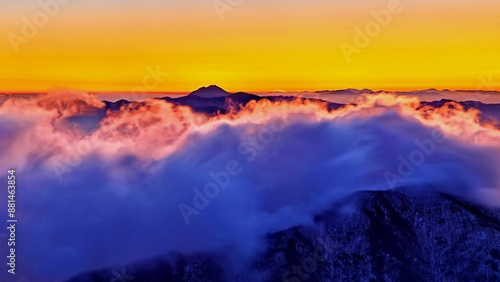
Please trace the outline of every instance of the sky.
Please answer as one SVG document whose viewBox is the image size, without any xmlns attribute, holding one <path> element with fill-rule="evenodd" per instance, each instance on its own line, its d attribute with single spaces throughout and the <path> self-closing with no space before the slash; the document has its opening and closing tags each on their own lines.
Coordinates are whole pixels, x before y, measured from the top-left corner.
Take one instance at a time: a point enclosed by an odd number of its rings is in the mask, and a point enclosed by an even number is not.
<svg viewBox="0 0 500 282">
<path fill-rule="evenodd" d="M 465 1 L 461 0 L 382 0 L 275 0 L 271 1 L 255 0 L 147 0 L 143 1 L 45 0 L 0 0 L 0 63 L 0 92 L 44 92 L 53 89 L 72 89 L 107 92 L 188 92 L 205 85 L 216 84 L 230 91 L 266 92 L 271 91 L 308 91 L 350 88 L 368 88 L 376 90 L 451 89 L 479 89 L 481 77 L 492 77 L 500 82 L 500 2 L 496 0 Z M 47 4 L 44 10 L 38 2 Z M 496 84 L 495 89 L 500 91 L 500 85 Z"/>
<path fill-rule="evenodd" d="M 425 199 L 438 192 L 463 202 L 479 204 L 483 217 L 500 208 L 500 130 L 477 110 L 466 110 L 454 103 L 438 108 L 420 106 L 418 97 L 404 97 L 385 93 L 365 96 L 356 103 L 335 109 L 322 102 L 295 100 L 271 101 L 267 99 L 256 101 L 226 113 L 212 109 L 213 117 L 160 99 L 150 99 L 109 111 L 95 95 L 76 93 L 69 95 L 38 95 L 30 99 L 7 99 L 0 107 L 0 175 L 5 180 L 9 169 L 15 168 L 17 188 L 16 217 L 19 221 L 16 236 L 16 281 L 65 281 L 79 273 L 127 265 L 128 274 L 135 276 L 148 271 L 152 265 L 160 265 L 168 274 L 169 253 L 187 260 L 210 259 L 210 264 L 190 264 L 200 271 L 215 269 L 209 265 L 220 265 L 225 274 L 242 273 L 252 281 L 264 281 L 262 269 L 246 268 L 266 254 L 266 242 L 272 242 L 272 234 L 285 234 L 303 228 L 325 240 L 330 234 L 317 224 L 319 215 L 332 214 L 326 221 L 339 223 L 356 210 L 371 207 L 353 205 L 354 194 L 363 191 L 383 191 L 399 187 L 402 194 L 420 191 Z M 0 271 L 0 281 L 12 281 L 7 271 Z M 498 117 L 500 105 L 491 105 L 489 112 Z M 0 199 L 7 199 L 9 189 L 0 189 Z M 0 210 L 7 210 L 7 201 L 1 200 Z M 440 214 L 440 203 L 431 202 L 437 208 L 436 219 Z M 395 208 L 408 200 L 403 199 L 393 203 Z M 485 245 L 495 239 L 482 238 L 481 243 Z M 346 249 L 339 249 L 339 253 L 331 258 L 338 258 Z M 433 243 L 436 235 L 428 233 Z"/>
</svg>

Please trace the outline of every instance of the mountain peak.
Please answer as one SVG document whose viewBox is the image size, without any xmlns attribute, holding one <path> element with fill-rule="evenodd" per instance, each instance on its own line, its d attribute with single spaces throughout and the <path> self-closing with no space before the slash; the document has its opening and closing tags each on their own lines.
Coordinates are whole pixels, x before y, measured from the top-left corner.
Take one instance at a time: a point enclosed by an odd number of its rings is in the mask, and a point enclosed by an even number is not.
<svg viewBox="0 0 500 282">
<path fill-rule="evenodd" d="M 211 85 L 207 87 L 202 87 L 195 91 L 189 94 L 189 95 L 193 95 L 205 98 L 223 97 L 231 95 L 229 93 L 218 86 L 216 85 Z"/>
</svg>

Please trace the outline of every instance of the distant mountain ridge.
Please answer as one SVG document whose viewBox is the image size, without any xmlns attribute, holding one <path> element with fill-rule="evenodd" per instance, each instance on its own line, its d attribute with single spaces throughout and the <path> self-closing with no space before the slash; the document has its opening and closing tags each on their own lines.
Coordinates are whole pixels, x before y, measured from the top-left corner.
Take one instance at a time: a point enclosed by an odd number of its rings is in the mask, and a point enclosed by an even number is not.
<svg viewBox="0 0 500 282">
<path fill-rule="evenodd" d="M 239 105 L 244 106 L 249 102 L 253 100 L 258 101 L 264 99 L 272 101 L 292 101 L 298 97 L 292 96 L 269 96 L 257 95 L 243 92 L 239 92 L 232 94 L 215 85 L 201 88 L 185 96 L 173 98 L 169 97 L 155 98 L 179 105 L 187 106 L 191 107 L 194 111 L 212 115 L 219 113 L 226 113 L 232 106 L 234 110 L 234 105 Z M 480 116 L 482 121 L 487 121 L 496 124 L 500 127 L 500 104 L 487 104 L 475 101 L 455 101 L 466 109 L 475 108 L 483 112 Z M 123 99 L 115 102 L 104 101 L 106 105 L 104 110 L 109 110 L 116 111 L 132 102 Z M 359 90 L 353 89 L 347 89 L 345 90 L 336 90 L 336 92 L 331 92 L 328 94 L 353 94 L 357 95 L 362 93 L 373 94 L 381 93 L 380 91 L 374 92 L 368 89 Z M 430 102 L 422 101 L 421 106 L 429 105 L 436 107 L 442 107 L 445 103 L 454 101 L 455 100 L 445 99 L 441 98 Z M 344 104 L 331 102 L 316 98 L 300 98 L 312 101 L 326 102 L 329 110 L 337 109 L 345 105 Z M 326 95 L 327 92 L 320 92 Z"/>
<path fill-rule="evenodd" d="M 422 94 L 435 93 L 457 93 L 461 92 L 468 93 L 480 93 L 487 94 L 500 95 L 500 91 L 490 90 L 480 90 L 482 89 L 474 90 L 455 90 L 443 89 L 441 90 L 433 88 L 426 89 L 412 90 L 403 91 L 375 90 L 370 89 L 366 88 L 362 89 L 350 88 L 345 89 L 329 90 L 322 90 L 316 91 L 313 93 L 322 94 L 369 94 L 388 93 L 416 95 Z"/>
<path fill-rule="evenodd" d="M 232 94 L 215 85 L 211 85 L 207 87 L 202 87 L 197 90 L 194 91 L 187 96 L 196 96 L 204 98 L 226 97 Z"/>
</svg>

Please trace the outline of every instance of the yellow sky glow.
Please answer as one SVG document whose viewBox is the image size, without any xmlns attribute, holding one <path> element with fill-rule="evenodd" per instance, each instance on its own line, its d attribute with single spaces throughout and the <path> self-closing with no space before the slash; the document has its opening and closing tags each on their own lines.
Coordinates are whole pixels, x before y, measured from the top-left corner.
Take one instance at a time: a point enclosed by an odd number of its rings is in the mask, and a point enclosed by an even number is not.
<svg viewBox="0 0 500 282">
<path fill-rule="evenodd" d="M 16 54 L 7 36 L 11 32 L 22 36 L 22 16 L 30 17 L 40 10 L 35 1 L 31 4 L 6 6 L 8 16 L 0 18 L 0 34 L 4 35 L 0 45 L 0 92 L 42 92 L 55 88 L 67 88 L 105 92 L 128 92 L 143 84 L 142 80 L 148 75 L 147 68 L 158 68 L 170 74 L 148 92 L 187 92 L 205 85 L 216 84 L 230 91 L 245 91 L 264 92 L 278 89 L 286 91 L 362 88 L 401 90 L 432 88 L 463 89 L 477 89 L 480 76 L 492 76 L 500 81 L 500 2 L 491 0 L 465 1 L 401 1 L 402 12 L 392 16 L 391 21 L 358 53 L 353 54 L 349 64 L 339 46 L 343 42 L 354 45 L 355 27 L 363 28 L 374 18 L 369 12 L 384 9 L 389 1 L 322 1 L 277 1 L 273 3 L 243 0 L 241 4 L 225 13 L 222 22 L 210 1 L 201 1 L 197 4 L 166 4 L 154 1 L 143 6 L 136 4 L 121 5 L 71 2 L 61 7 L 57 14 L 26 43 L 20 44 Z"/>
</svg>

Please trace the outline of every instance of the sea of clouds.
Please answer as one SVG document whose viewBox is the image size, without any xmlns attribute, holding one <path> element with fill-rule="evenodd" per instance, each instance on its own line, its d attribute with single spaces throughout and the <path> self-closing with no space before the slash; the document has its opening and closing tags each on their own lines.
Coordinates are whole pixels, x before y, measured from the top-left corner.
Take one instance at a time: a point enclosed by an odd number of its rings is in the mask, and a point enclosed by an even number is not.
<svg viewBox="0 0 500 282">
<path fill-rule="evenodd" d="M 207 252 L 222 253 L 237 265 L 242 265 L 264 246 L 262 240 L 266 234 L 302 224 L 313 224 L 313 217 L 351 193 L 363 190 L 384 190 L 402 186 L 437 190 L 461 196 L 487 206 L 498 206 L 500 202 L 500 131 L 489 124 L 480 124 L 476 109 L 465 110 L 454 102 L 440 108 L 422 107 L 417 98 L 380 94 L 361 97 L 356 104 L 329 111 L 324 103 L 301 100 L 276 102 L 262 100 L 214 117 L 194 112 L 191 108 L 153 99 L 133 103 L 116 111 L 105 111 L 103 102 L 89 94 L 68 92 L 29 98 L 9 98 L 0 105 L 0 173 L 6 185 L 0 191 L 0 210 L 7 211 L 7 169 L 16 169 L 17 256 L 19 273 L 36 281 L 68 278 L 79 272 L 106 267 L 113 267 L 173 251 L 186 253 Z"/>
</svg>

